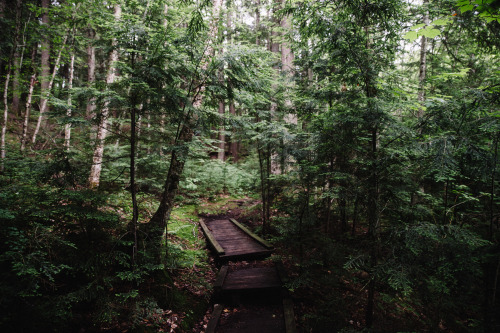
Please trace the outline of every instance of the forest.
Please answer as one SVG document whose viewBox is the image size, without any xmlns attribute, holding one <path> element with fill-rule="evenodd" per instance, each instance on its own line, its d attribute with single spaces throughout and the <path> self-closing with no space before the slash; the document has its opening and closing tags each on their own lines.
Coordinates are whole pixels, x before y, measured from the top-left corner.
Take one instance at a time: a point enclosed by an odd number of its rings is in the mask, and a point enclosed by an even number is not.
<svg viewBox="0 0 500 333">
<path fill-rule="evenodd" d="M 200 221 L 216 217 L 234 218 L 274 245 L 274 252 L 268 260 L 282 262 L 289 277 L 284 287 L 292 300 L 297 332 L 500 332 L 500 172 L 499 163 L 500 116 L 500 0 L 0 0 L 0 80 L 2 92 L 0 167 L 0 328 L 1 332 L 205 332 L 213 304 L 213 285 L 219 267 L 203 236 Z"/>
</svg>

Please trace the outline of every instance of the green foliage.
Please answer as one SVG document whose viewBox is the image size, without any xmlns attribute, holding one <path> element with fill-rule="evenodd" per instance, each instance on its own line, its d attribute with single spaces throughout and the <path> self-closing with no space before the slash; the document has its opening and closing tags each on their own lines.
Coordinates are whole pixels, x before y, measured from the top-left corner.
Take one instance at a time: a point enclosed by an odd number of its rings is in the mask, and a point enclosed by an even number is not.
<svg viewBox="0 0 500 333">
<path fill-rule="evenodd" d="M 254 164 L 249 160 L 241 164 L 234 164 L 227 162 L 222 162 L 219 160 L 204 159 L 190 160 L 187 164 L 184 174 L 184 178 L 180 185 L 182 192 L 191 197 L 195 197 L 201 194 L 205 197 L 212 198 L 219 194 L 242 195 L 248 194 L 256 190 L 257 171 L 249 168 Z"/>
</svg>

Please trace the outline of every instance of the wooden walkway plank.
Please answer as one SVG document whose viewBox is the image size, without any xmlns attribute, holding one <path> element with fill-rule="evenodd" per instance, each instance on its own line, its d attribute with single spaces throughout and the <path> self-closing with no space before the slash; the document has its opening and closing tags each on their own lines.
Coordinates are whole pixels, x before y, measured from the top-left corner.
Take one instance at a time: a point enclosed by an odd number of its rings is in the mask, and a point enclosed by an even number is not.
<svg viewBox="0 0 500 333">
<path fill-rule="evenodd" d="M 292 299 L 288 297 L 284 297 L 286 298 L 283 298 L 283 308 L 284 316 L 286 331 L 288 333 L 297 333 L 296 325 L 295 322 L 295 318 Z"/>
<path fill-rule="evenodd" d="M 271 255 L 273 251 L 271 245 L 252 233 L 247 229 L 236 221 L 232 221 L 228 219 L 222 220 L 214 220 L 207 222 L 200 221 L 201 226 L 210 246 L 215 249 L 218 259 L 224 261 L 258 259 L 267 257 Z"/>
<path fill-rule="evenodd" d="M 213 236 L 210 231 L 206 225 L 203 221 L 200 221 L 200 224 L 207 239 L 209 239 L 209 242 L 217 253 L 218 255 L 222 255 L 226 252 L 224 250 Z"/>
<path fill-rule="evenodd" d="M 228 273 L 222 286 L 222 291 L 252 290 L 259 289 L 272 289 L 281 288 L 282 285 L 275 267 L 258 267 L 256 268 L 251 268 L 243 269 Z"/>
<path fill-rule="evenodd" d="M 232 222 L 247 234 L 261 244 L 268 249 L 273 249 L 273 246 L 268 242 L 263 239 L 252 232 L 247 228 L 240 223 L 235 220 L 236 219 L 230 218 L 231 223 Z"/>
<path fill-rule="evenodd" d="M 223 310 L 223 305 L 219 304 L 214 304 L 214 309 L 212 313 L 211 318 L 208 323 L 206 328 L 205 333 L 215 333 L 219 320 Z"/>
<path fill-rule="evenodd" d="M 218 274 L 215 282 L 213 286 L 214 287 L 214 291 L 220 291 L 222 288 L 228 272 L 229 267 L 227 266 L 223 266 L 220 270 Z"/>
</svg>

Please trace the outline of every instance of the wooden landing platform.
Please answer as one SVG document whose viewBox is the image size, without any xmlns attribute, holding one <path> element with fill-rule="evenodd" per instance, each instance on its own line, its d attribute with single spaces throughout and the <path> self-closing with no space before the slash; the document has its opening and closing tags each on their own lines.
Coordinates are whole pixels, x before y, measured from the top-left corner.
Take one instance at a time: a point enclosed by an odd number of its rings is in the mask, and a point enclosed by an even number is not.
<svg viewBox="0 0 500 333">
<path fill-rule="evenodd" d="M 215 252 L 219 260 L 226 261 L 247 260 L 265 258 L 271 255 L 273 250 L 271 245 L 250 231 L 242 225 L 233 219 L 221 219 L 207 222 L 200 221 L 200 224 L 210 246 Z"/>
<path fill-rule="evenodd" d="M 235 308 L 231 307 L 226 307 L 220 304 L 216 304 L 210 320 L 207 326 L 206 333 L 297 333 L 294 316 L 293 305 L 289 299 L 284 299 L 282 304 L 262 305 L 257 306 L 253 305 Z"/>
<path fill-rule="evenodd" d="M 263 267 L 247 268 L 231 272 L 228 272 L 227 266 L 223 266 L 220 271 L 214 286 L 214 290 L 225 292 L 245 290 L 270 289 L 281 288 L 282 283 L 277 270 L 275 267 Z"/>
</svg>

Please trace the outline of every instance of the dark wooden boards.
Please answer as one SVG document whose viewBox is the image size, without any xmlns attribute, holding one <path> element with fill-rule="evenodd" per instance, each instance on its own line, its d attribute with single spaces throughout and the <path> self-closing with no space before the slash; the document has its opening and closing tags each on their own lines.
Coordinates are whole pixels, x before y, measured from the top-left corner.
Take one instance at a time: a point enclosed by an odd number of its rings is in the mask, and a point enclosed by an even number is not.
<svg viewBox="0 0 500 333">
<path fill-rule="evenodd" d="M 282 284 L 277 271 L 275 267 L 256 267 L 254 268 L 247 268 L 227 273 L 221 288 L 224 292 L 231 291 L 265 289 L 281 288 Z"/>
<path fill-rule="evenodd" d="M 293 303 L 290 297 L 286 297 L 284 298 L 283 299 L 283 309 L 284 317 L 286 332 L 289 333 L 297 333 L 297 329 L 296 328 L 294 311 L 293 307 Z"/>
<path fill-rule="evenodd" d="M 216 278 L 214 285 L 214 294 L 212 300 L 216 303 L 206 329 L 206 333 L 296 333 L 293 304 L 282 284 L 288 279 L 282 263 L 258 262 L 223 265 Z M 257 259 L 268 257 L 273 251 L 272 245 L 253 233 L 247 228 L 233 219 L 218 219 L 200 223 L 209 245 L 214 251 L 219 261 L 230 261 Z"/>
<path fill-rule="evenodd" d="M 250 230 L 234 219 L 232 218 L 228 219 L 232 222 L 243 231 L 259 243 L 263 245 L 265 248 L 269 249 L 273 249 L 273 246 L 269 243 L 260 237 L 250 231 Z"/>
<path fill-rule="evenodd" d="M 219 320 L 223 310 L 223 305 L 219 304 L 215 304 L 214 307 L 211 317 L 208 323 L 206 328 L 205 333 L 215 333 Z"/>
<path fill-rule="evenodd" d="M 218 255 L 222 255 L 224 254 L 224 250 L 213 236 L 209 229 L 203 221 L 200 221 L 200 224 L 205 235 L 209 241 L 209 243 Z"/>
<path fill-rule="evenodd" d="M 283 310 L 281 306 L 264 306 L 254 306 L 225 309 L 221 315 L 215 332 L 220 333 L 287 333 L 284 318 Z"/>
<path fill-rule="evenodd" d="M 210 245 L 215 251 L 219 260 L 225 261 L 234 260 L 245 260 L 263 258 L 268 257 L 273 252 L 271 245 L 252 233 L 236 221 L 232 221 L 227 219 L 200 222 L 200 223 Z"/>
</svg>

